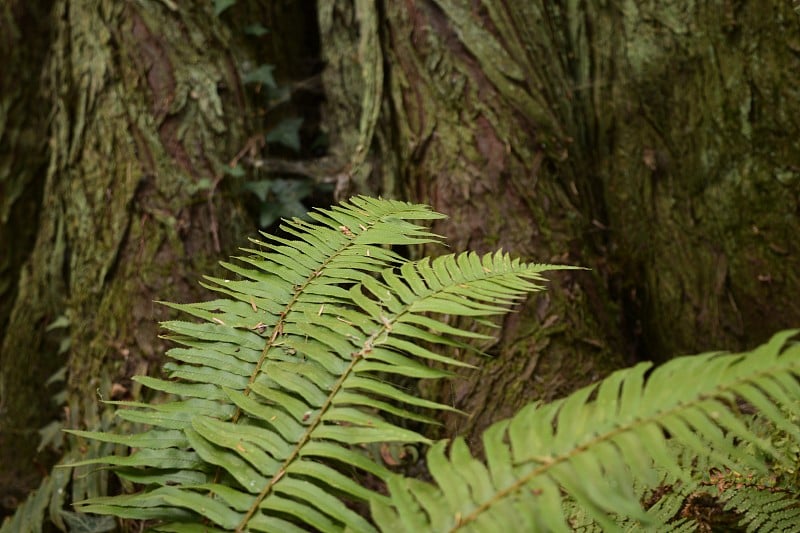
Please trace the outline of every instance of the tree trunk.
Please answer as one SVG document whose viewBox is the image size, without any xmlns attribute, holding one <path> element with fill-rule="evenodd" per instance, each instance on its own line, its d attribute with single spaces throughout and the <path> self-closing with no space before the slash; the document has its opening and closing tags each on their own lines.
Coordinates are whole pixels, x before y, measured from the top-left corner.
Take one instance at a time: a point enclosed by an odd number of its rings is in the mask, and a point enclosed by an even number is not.
<svg viewBox="0 0 800 533">
<path fill-rule="evenodd" d="M 128 2 L 85 0 L 58 0 L 46 16 L 47 2 L 30 8 L 12 2 L 10 19 L 20 29 L 53 28 L 52 42 L 47 45 L 40 90 L 37 73 L 25 74 L 20 98 L 49 103 L 40 115 L 49 119 L 48 165 L 42 165 L 39 144 L 32 151 L 21 142 L 11 143 L 11 158 L 28 171 L 19 188 L 42 191 L 41 211 L 32 248 L 22 267 L 2 342 L 0 373 L 3 412 L 0 469 L 3 501 L 10 504 L 35 477 L 36 430 L 52 416 L 51 396 L 59 390 L 45 383 L 58 368 L 67 365 L 65 426 L 90 429 L 99 425 L 100 399 L 131 397 L 130 375 L 143 372 L 164 353 L 156 325 L 166 312 L 153 301 L 198 299 L 198 279 L 249 230 L 235 201 L 219 185 L 224 166 L 245 143 L 244 100 L 235 63 L 229 53 L 227 33 L 207 1 L 179 7 L 171 2 Z M 76 478 L 73 499 L 103 491 L 99 475 Z M 5 216 L 3 238 L 15 248 L 14 265 L 25 252 L 14 231 L 21 221 Z M 30 58 L 3 57 L 21 72 L 41 63 L 44 51 L 35 48 L 19 54 L 40 58 L 33 66 Z M 61 340 L 68 339 L 68 358 L 57 350 Z M 14 487 L 8 479 L 23 479 L 26 486 Z M 18 120 L 10 125 L 19 129 L 28 126 Z M 15 41 L 21 51 L 28 46 L 19 38 Z M 83 454 L 92 454 L 92 448 L 76 447 Z M 23 227 L 19 235 L 29 236 L 35 233 Z M 44 129 L 44 119 L 29 125 Z M 3 90 L 4 103 L 15 100 Z M 47 330 L 51 323 L 69 328 Z"/>
<path fill-rule="evenodd" d="M 712 348 L 740 349 L 765 340 L 772 331 L 800 322 L 800 256 L 796 239 L 800 166 L 797 87 L 788 74 L 798 71 L 798 16 L 787 2 L 749 3 L 726 1 L 721 15 L 717 5 L 622 1 L 597 2 L 414 0 L 402 2 L 335 1 L 319 3 L 327 101 L 325 117 L 336 154 L 356 154 L 349 163 L 353 189 L 426 201 L 451 217 L 438 228 L 454 251 L 503 249 L 530 260 L 587 266 L 592 271 L 556 276 L 548 289 L 506 320 L 499 343 L 484 348 L 494 357 L 464 381 L 431 393 L 472 414 L 469 419 L 448 417 L 446 430 L 475 436 L 489 424 L 534 399 L 551 399 L 637 359 L 659 359 Z"/>
<path fill-rule="evenodd" d="M 466 433 L 477 447 L 477 435 L 493 421 L 511 414 L 533 399 L 551 399 L 592 381 L 625 364 L 623 338 L 608 287 L 607 272 L 598 262 L 605 242 L 592 222 L 605 217 L 596 199 L 601 190 L 577 177 L 595 173 L 594 162 L 583 154 L 567 152 L 569 125 L 577 120 L 578 111 L 555 105 L 573 75 L 561 62 L 570 54 L 567 36 L 544 24 L 544 7 L 531 7 L 531 13 L 517 13 L 525 3 L 512 4 L 510 14 L 495 1 L 479 13 L 457 2 L 385 2 L 372 31 L 378 33 L 378 68 L 368 69 L 370 47 L 361 44 L 370 18 L 365 4 L 342 2 L 320 14 L 325 60 L 334 69 L 325 78 L 331 132 L 359 131 L 358 122 L 342 123 L 355 115 L 359 93 L 371 91 L 382 99 L 373 142 L 375 156 L 369 159 L 373 182 L 356 182 L 356 188 L 376 187 L 382 192 L 428 203 L 451 217 L 434 230 L 447 237 L 451 250 L 487 252 L 500 248 L 527 260 L 589 266 L 595 271 L 556 275 L 547 292 L 535 297 L 504 322 L 501 337 L 493 345 L 481 346 L 492 358 L 472 361 L 482 369 L 463 375 L 464 379 L 426 392 L 472 415 L 447 417 L 443 434 Z M 528 24 L 543 23 L 531 35 L 520 33 L 510 16 L 536 16 Z M 553 52 L 545 65 L 524 51 L 528 46 Z M 347 146 L 364 141 L 343 136 L 338 142 Z M 341 35 L 351 35 L 349 50 Z M 359 61 L 347 60 L 360 52 Z M 340 79 L 351 85 L 343 89 Z"/>
<path fill-rule="evenodd" d="M 688 9 L 682 4 L 624 2 L 614 28 L 622 40 L 613 97 L 597 109 L 614 117 L 615 136 L 601 162 L 615 259 L 630 281 L 625 282 L 626 296 L 641 323 L 644 353 L 657 358 L 714 348 L 745 349 L 763 342 L 774 332 L 800 323 L 800 249 L 798 215 L 800 211 L 800 95 L 795 73 L 800 69 L 800 14 L 784 1 L 744 2 L 730 0 L 720 3 L 695 3 Z"/>
<path fill-rule="evenodd" d="M 52 1 L 12 1 L 6 3 L 0 16 L 0 55 L 3 67 L 0 71 L 0 251 L 0 340 L 5 338 L 10 316 L 17 300 L 21 269 L 31 251 L 36 235 L 45 172 L 47 167 L 47 137 L 41 134 L 47 127 L 47 103 L 42 86 L 41 66 L 53 39 L 47 20 Z M 33 471 L 31 457 L 22 465 L 15 460 L 27 450 L 35 450 L 37 443 L 36 429 L 44 424 L 39 423 L 54 413 L 46 395 L 37 394 L 35 389 L 29 390 L 20 405 L 9 397 L 19 389 L 13 379 L 8 383 L 5 377 L 33 370 L 23 358 L 13 363 L 4 346 L 0 350 L 0 470 L 0 517 L 4 508 L 14 506 L 17 500 L 35 480 L 37 473 Z M 20 406 L 29 406 L 29 414 L 37 416 L 37 422 L 32 428 L 11 422 Z M 45 380 L 56 366 L 49 363 L 42 373 Z M 49 352 L 58 349 L 50 345 Z"/>
</svg>

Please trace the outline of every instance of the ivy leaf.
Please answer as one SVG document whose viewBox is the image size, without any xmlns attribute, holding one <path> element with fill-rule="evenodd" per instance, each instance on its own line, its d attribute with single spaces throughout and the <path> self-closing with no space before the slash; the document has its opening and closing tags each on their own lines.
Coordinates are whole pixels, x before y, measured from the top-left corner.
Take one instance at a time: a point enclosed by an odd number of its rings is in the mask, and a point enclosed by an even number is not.
<svg viewBox="0 0 800 533">
<path fill-rule="evenodd" d="M 271 106 L 276 106 L 285 102 L 289 101 L 291 96 L 291 92 L 289 88 L 284 86 L 276 87 L 277 88 L 267 87 L 266 94 Z"/>
<path fill-rule="evenodd" d="M 283 206 L 276 203 L 264 203 L 261 208 L 259 215 L 259 224 L 261 228 L 267 228 L 280 218 L 283 212 Z"/>
<path fill-rule="evenodd" d="M 267 201 L 268 195 L 271 189 L 271 182 L 268 180 L 261 180 L 257 181 L 250 181 L 245 184 L 244 188 L 249 191 L 256 195 L 262 203 Z"/>
<path fill-rule="evenodd" d="M 194 183 L 190 183 L 187 188 L 192 194 L 199 193 L 197 192 L 210 190 L 212 188 L 213 184 L 212 180 L 208 178 L 202 178 Z"/>
<path fill-rule="evenodd" d="M 223 12 L 236 3 L 236 0 L 214 0 L 214 12 L 217 17 Z"/>
<path fill-rule="evenodd" d="M 232 167 L 227 164 L 224 169 L 224 173 L 233 177 L 239 178 L 245 175 L 245 172 L 241 165 L 238 164 Z"/>
<path fill-rule="evenodd" d="M 244 30 L 245 34 L 257 37 L 262 36 L 270 32 L 269 30 L 262 25 L 257 23 L 246 26 Z"/>
<path fill-rule="evenodd" d="M 303 118 L 289 118 L 283 120 L 267 134 L 266 139 L 267 143 L 279 143 L 297 152 L 300 150 L 300 144 L 299 129 L 303 121 Z"/>
<path fill-rule="evenodd" d="M 243 80 L 244 84 L 253 83 L 259 83 L 271 89 L 277 89 L 277 84 L 273 76 L 274 66 L 265 64 L 260 65 L 260 66 L 244 75 Z"/>
<path fill-rule="evenodd" d="M 311 182 L 307 180 L 296 180 L 277 179 L 246 183 L 245 187 L 258 196 L 262 203 L 259 223 L 262 228 L 267 228 L 280 218 L 300 218 L 307 219 L 306 213 L 307 209 L 302 200 L 311 194 L 312 190 Z M 271 191 L 273 196 L 272 201 L 268 201 L 268 196 Z"/>
<path fill-rule="evenodd" d="M 312 183 L 308 180 L 273 179 L 267 180 L 252 181 L 245 183 L 244 188 L 258 197 L 261 203 L 259 215 L 259 225 L 263 228 L 267 228 L 280 218 L 307 218 L 306 213 L 307 209 L 301 201 L 312 193 Z"/>
<path fill-rule="evenodd" d="M 284 179 L 275 179 L 272 183 L 272 189 L 276 196 L 283 202 L 298 201 L 310 195 L 312 191 L 312 186 L 310 180 Z M 299 216 L 305 216 L 305 209 Z"/>
<path fill-rule="evenodd" d="M 116 521 L 112 516 L 94 516 L 83 513 L 70 512 L 61 510 L 60 512 L 61 516 L 69 527 L 69 531 L 76 533 L 93 533 L 108 532 L 116 530 L 117 526 Z"/>
</svg>

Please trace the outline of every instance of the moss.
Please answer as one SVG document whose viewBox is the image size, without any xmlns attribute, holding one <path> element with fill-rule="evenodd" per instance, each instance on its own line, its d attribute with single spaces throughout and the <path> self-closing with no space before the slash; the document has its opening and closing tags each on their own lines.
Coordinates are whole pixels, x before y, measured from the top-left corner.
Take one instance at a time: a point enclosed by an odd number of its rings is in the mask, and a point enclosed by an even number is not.
<svg viewBox="0 0 800 533">
<path fill-rule="evenodd" d="M 656 359 L 716 347 L 743 349 L 765 340 L 774 330 L 795 325 L 800 318 L 799 304 L 780 295 L 799 291 L 796 246 L 794 215 L 799 191 L 790 162 L 800 160 L 796 144 L 784 142 L 798 135 L 800 124 L 787 110 L 796 107 L 796 89 L 785 75 L 799 67 L 797 56 L 783 44 L 797 38 L 796 15 L 787 4 L 773 1 L 758 7 L 728 2 L 732 17 L 720 18 L 718 9 L 700 4 L 626 3 L 624 22 L 628 91 L 618 93 L 614 107 L 639 110 L 628 115 L 607 164 L 609 213 L 618 237 L 620 259 L 627 269 L 643 272 L 634 282 L 643 296 L 648 350 Z M 775 179 L 776 168 L 788 178 L 788 184 Z"/>
<path fill-rule="evenodd" d="M 157 320 L 167 316 L 153 301 L 158 299 L 189 300 L 197 293 L 198 272 L 210 272 L 209 263 L 238 244 L 243 225 L 241 209 L 220 193 L 212 200 L 186 183 L 215 180 L 223 164 L 244 144 L 244 122 L 235 79 L 231 80 L 226 32 L 208 6 L 202 9 L 171 11 L 166 4 L 155 2 L 142 6 L 111 1 L 55 2 L 50 22 L 56 33 L 46 65 L 46 81 L 53 103 L 51 152 L 38 237 L 24 272 L 3 350 L 16 358 L 9 365 L 16 373 L 4 372 L 4 401 L 9 409 L 4 425 L 32 432 L 41 425 L 41 415 L 52 416 L 40 386 L 62 362 L 41 332 L 54 317 L 68 312 L 71 318 L 67 426 L 83 428 L 98 427 L 103 416 L 98 398 L 130 395 L 127 379 L 134 370 L 157 369 L 162 349 L 157 334 Z M 72 491 L 75 499 L 106 489 L 102 473 L 79 479 Z M 33 468 L 34 445 L 18 446 L 15 461 Z"/>
</svg>

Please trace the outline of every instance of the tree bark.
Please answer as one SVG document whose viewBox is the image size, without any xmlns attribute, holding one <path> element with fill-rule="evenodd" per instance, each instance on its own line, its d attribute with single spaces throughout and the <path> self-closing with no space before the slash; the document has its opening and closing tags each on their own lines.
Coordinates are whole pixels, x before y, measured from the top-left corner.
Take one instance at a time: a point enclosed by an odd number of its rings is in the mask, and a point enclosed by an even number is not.
<svg viewBox="0 0 800 533">
<path fill-rule="evenodd" d="M 615 61 L 619 67 L 615 93 L 599 110 L 614 116 L 615 136 L 601 163 L 616 261 L 627 275 L 626 296 L 641 323 L 643 351 L 656 358 L 717 348 L 737 350 L 754 347 L 776 331 L 800 324 L 800 255 L 798 220 L 800 209 L 800 91 L 793 74 L 800 66 L 800 17 L 789 2 L 732 2 L 696 3 L 691 8 L 654 2 L 622 2 L 615 30 L 626 38 Z"/>
<path fill-rule="evenodd" d="M 2 480 L 4 502 L 12 502 L 38 475 L 34 460 L 38 438 L 36 431 L 52 416 L 51 396 L 58 390 L 44 384 L 58 368 L 67 365 L 65 427 L 94 429 L 100 422 L 100 399 L 131 397 L 130 375 L 144 372 L 163 352 L 156 324 L 166 313 L 154 300 L 188 301 L 198 298 L 198 281 L 222 254 L 232 249 L 245 234 L 243 212 L 220 184 L 225 164 L 240 150 L 245 140 L 244 101 L 236 65 L 229 52 L 227 33 L 207 1 L 179 7 L 170 2 L 135 2 L 58 0 L 41 25 L 53 28 L 53 38 L 43 64 L 43 95 L 32 90 L 32 100 L 50 102 L 43 114 L 49 118 L 48 166 L 31 165 L 32 179 L 42 181 L 41 211 L 32 250 L 24 262 L 2 342 L 0 370 L 3 415 L 1 473 L 26 482 L 18 488 Z M 103 492 L 101 475 L 76 478 L 72 498 Z M 68 357 L 58 354 L 59 336 L 69 339 Z M 47 330 L 59 316 L 69 329 Z M 73 447 L 85 455 L 93 453 L 92 448 Z M 24 154 L 24 147 L 16 144 L 14 153 Z"/>
<path fill-rule="evenodd" d="M 556 397 L 638 359 L 656 359 L 716 348 L 739 349 L 755 345 L 780 328 L 800 323 L 797 232 L 800 155 L 797 149 L 799 101 L 790 73 L 798 70 L 798 16 L 785 1 L 757 5 L 725 1 L 721 17 L 718 7 L 624 0 L 598 2 L 411 0 L 404 2 L 337 1 L 319 3 L 327 101 L 325 119 L 343 166 L 350 169 L 352 189 L 425 201 L 451 217 L 437 229 L 455 251 L 503 249 L 529 260 L 587 266 L 592 271 L 555 276 L 546 294 L 537 296 L 506 321 L 498 343 L 484 348 L 493 356 L 464 381 L 430 393 L 472 414 L 470 418 L 447 417 L 445 433 L 461 432 L 475 438 L 488 424 L 532 400 Z"/>
<path fill-rule="evenodd" d="M 0 74 L 0 242 L 4 251 L 0 259 L 0 337 L 4 334 L 16 290 L 16 281 L 21 265 L 30 251 L 35 234 L 35 223 L 16 227 L 13 222 L 22 219 L 32 221 L 37 219 L 43 179 L 39 179 L 46 167 L 46 137 L 39 134 L 47 122 L 46 104 L 41 86 L 41 71 L 29 65 L 41 65 L 49 47 L 51 38 L 46 21 L 51 2 L 27 2 L 13 1 L 6 4 L 0 18 L 1 39 L 0 52 L 4 58 L 4 68 Z M 25 35 L 39 35 L 40 38 L 26 42 Z"/>
<path fill-rule="evenodd" d="M 0 339 L 5 338 L 10 316 L 17 298 L 21 270 L 32 249 L 37 229 L 44 178 L 47 166 L 47 137 L 40 134 L 47 128 L 47 101 L 42 88 L 42 64 L 53 39 L 47 22 L 52 1 L 29 2 L 13 1 L 6 3 L 0 13 L 0 55 L 3 67 L 0 71 L 0 251 Z M 12 375 L 10 358 L 3 347 L 0 352 L 0 433 L 0 509 L 13 506 L 38 475 L 31 471 L 32 461 L 28 462 L 27 469 L 20 469 L 16 461 L 18 450 L 32 450 L 36 448 L 36 425 L 32 431 L 25 427 L 10 425 L 9 420 L 16 415 L 10 411 L 18 407 L 8 396 L 14 392 L 15 383 L 6 383 L 5 375 Z M 28 396 L 31 412 L 41 411 L 41 418 L 52 416 L 53 408 L 32 391 Z M 24 368 L 29 364 L 21 358 L 15 365 Z"/>
</svg>

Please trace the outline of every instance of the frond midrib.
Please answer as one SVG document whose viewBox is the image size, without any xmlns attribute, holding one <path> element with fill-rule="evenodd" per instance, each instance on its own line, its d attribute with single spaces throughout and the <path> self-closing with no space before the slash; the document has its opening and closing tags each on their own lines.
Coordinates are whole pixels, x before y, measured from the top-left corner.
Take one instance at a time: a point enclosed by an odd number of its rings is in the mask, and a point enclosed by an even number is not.
<svg viewBox="0 0 800 533">
<path fill-rule="evenodd" d="M 247 524 L 262 502 L 269 494 L 274 486 L 283 476 L 291 464 L 296 460 L 306 443 L 310 441 L 314 432 L 321 423 L 323 417 L 331 406 L 334 399 L 355 367 L 370 349 L 371 342 L 385 331 L 388 326 L 382 325 L 377 332 L 371 335 L 365 342 L 359 351 L 353 353 L 351 361 L 333 386 L 330 393 L 302 436 L 294 445 L 292 451 L 277 472 L 254 501 L 235 531 L 241 531 Z"/>
<path fill-rule="evenodd" d="M 271 334 L 263 349 L 260 357 L 248 381 L 248 386 L 244 389 L 243 394 L 249 395 L 253 383 L 260 373 L 263 366 L 266 361 L 269 350 L 274 347 L 275 341 L 282 332 L 288 315 L 292 312 L 295 304 L 304 293 L 306 288 L 311 284 L 314 279 L 318 277 L 325 267 L 347 250 L 357 245 L 352 239 L 345 242 L 343 246 L 338 250 L 328 256 L 325 261 L 320 264 L 319 268 L 313 270 L 302 285 L 294 291 L 292 298 L 286 305 L 281 313 L 278 314 L 279 318 L 275 325 Z M 237 406 L 232 422 L 237 423 L 241 413 L 241 408 Z M 370 222 L 370 226 L 375 224 Z"/>
<path fill-rule="evenodd" d="M 332 404 L 336 396 L 355 369 L 359 362 L 368 359 L 368 355 L 372 350 L 376 340 L 384 334 L 389 335 L 394 326 L 402 317 L 411 312 L 412 305 L 429 298 L 434 298 L 438 295 L 449 293 L 454 286 L 480 282 L 524 273 L 527 269 L 525 264 L 513 264 L 509 271 L 492 273 L 478 279 L 460 280 L 454 280 L 436 289 L 430 289 L 411 302 L 403 304 L 399 310 L 390 317 L 381 317 L 380 324 L 377 330 L 364 340 L 360 349 L 352 353 L 350 362 L 335 383 L 322 406 L 309 424 L 303 435 L 293 447 L 291 454 L 284 460 L 282 465 L 267 485 L 256 498 L 239 525 L 236 531 L 241 531 L 258 509 L 261 503 L 270 493 L 273 487 L 278 483 L 292 463 L 296 460 L 306 443 L 311 440 L 314 432 L 321 423 L 324 416 Z M 357 283 L 356 290 L 361 285 Z"/>
</svg>

